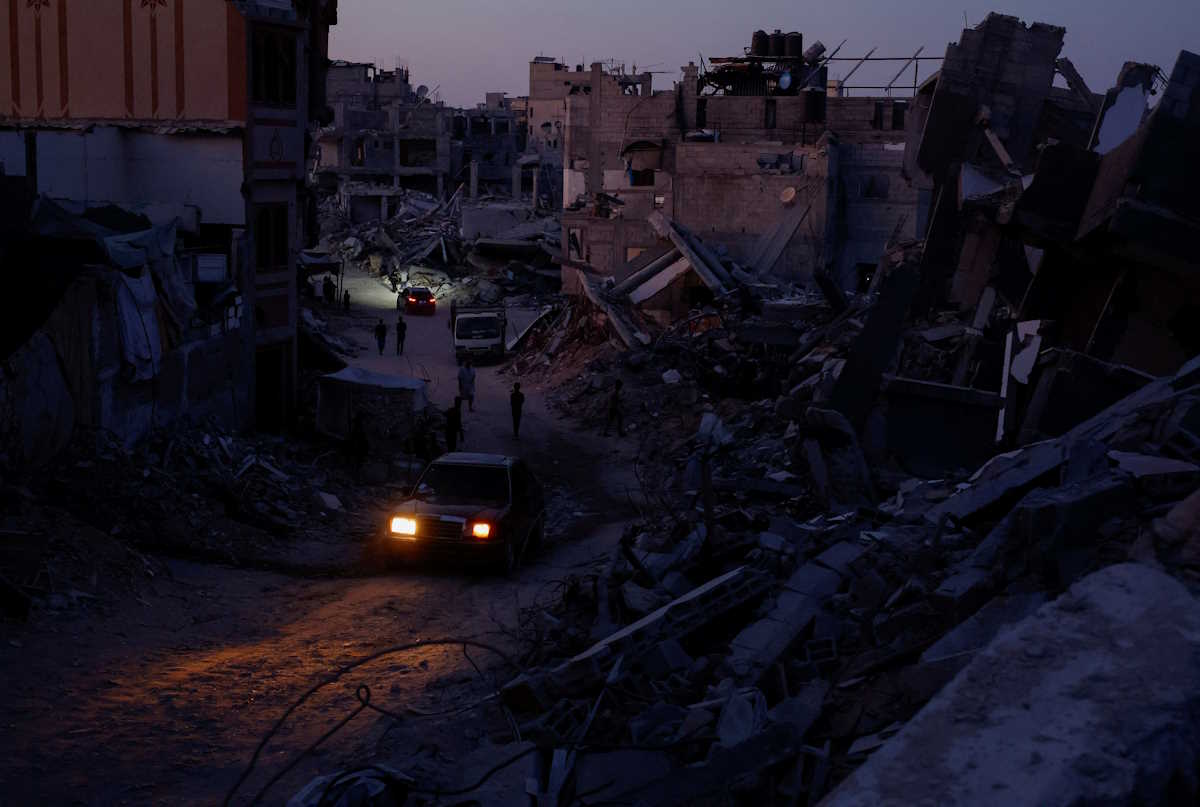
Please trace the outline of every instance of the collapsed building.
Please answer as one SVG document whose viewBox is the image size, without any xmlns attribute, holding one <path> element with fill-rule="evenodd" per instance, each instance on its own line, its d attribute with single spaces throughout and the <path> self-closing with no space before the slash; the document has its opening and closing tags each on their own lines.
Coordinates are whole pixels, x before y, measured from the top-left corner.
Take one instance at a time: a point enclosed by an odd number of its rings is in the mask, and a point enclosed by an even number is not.
<svg viewBox="0 0 1200 807">
<path fill-rule="evenodd" d="M 296 4 L 288 0 L 197 3 L 186 10 L 153 3 L 141 6 L 76 1 L 22 4 L 3 20 L 14 52 L 0 67 L 0 170 L 5 221 L 0 237 L 0 258 L 20 290 L 6 297 L 4 429 L 11 461 L 43 459 L 67 441 L 75 425 L 110 431 L 128 443 L 180 417 L 217 417 L 229 426 L 281 427 L 294 413 L 297 354 L 297 256 L 313 234 L 308 225 L 316 203 L 305 185 L 310 120 L 324 105 L 324 68 L 329 26 L 336 22 L 336 0 Z M 116 69 L 96 72 L 91 63 L 96 46 L 116 55 Z"/>
<path fill-rule="evenodd" d="M 357 222 L 393 216 L 397 202 L 395 189 L 417 190 L 443 197 L 452 178 L 451 113 L 442 103 L 432 103 L 428 86 L 412 87 L 407 68 L 386 71 L 367 63 L 336 61 L 330 66 L 326 89 L 333 116 L 331 124 L 320 131 L 316 164 L 317 178 L 327 190 L 338 190 L 343 211 Z"/>
<path fill-rule="evenodd" d="M 909 100 L 828 95 L 825 48 L 817 42 L 804 53 L 799 33 L 776 54 L 713 59 L 707 72 L 690 63 L 673 90 L 654 92 L 650 74 L 627 76 L 592 66 L 590 81 L 566 97 L 563 241 L 564 266 L 620 280 L 673 251 L 647 218 L 659 212 L 755 275 L 811 279 L 816 272 L 828 273 L 841 288 L 853 289 L 868 282 L 885 244 L 912 239 L 921 229 L 917 190 L 902 176 Z"/>
</svg>

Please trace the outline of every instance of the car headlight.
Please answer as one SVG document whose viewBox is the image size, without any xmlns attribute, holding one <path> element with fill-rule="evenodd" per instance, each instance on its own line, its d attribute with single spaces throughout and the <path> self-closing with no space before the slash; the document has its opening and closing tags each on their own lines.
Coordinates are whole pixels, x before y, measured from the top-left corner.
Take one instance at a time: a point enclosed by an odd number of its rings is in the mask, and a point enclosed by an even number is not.
<svg viewBox="0 0 1200 807">
<path fill-rule="evenodd" d="M 398 516 L 391 519 L 391 532 L 394 534 L 407 537 L 415 537 L 417 532 L 417 523 L 415 518 Z"/>
<path fill-rule="evenodd" d="M 474 522 L 471 528 L 472 534 L 475 538 L 486 539 L 490 537 L 491 531 L 491 525 L 486 522 Z"/>
</svg>

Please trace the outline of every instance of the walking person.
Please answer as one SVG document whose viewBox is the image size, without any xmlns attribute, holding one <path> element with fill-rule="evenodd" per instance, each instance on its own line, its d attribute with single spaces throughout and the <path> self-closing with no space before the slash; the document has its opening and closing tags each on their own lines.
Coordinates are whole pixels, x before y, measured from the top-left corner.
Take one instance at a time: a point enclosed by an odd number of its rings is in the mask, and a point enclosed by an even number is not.
<svg viewBox="0 0 1200 807">
<path fill-rule="evenodd" d="M 461 407 L 462 397 L 455 397 L 453 406 L 446 410 L 445 427 L 445 435 L 448 454 L 455 451 L 460 438 L 465 441 L 465 431 L 463 425 Z"/>
<path fill-rule="evenodd" d="M 349 312 L 350 310 L 350 304 L 351 296 L 349 291 L 345 289 L 343 296 L 343 307 L 344 311 Z"/>
<path fill-rule="evenodd" d="M 619 436 L 624 436 L 623 418 L 620 396 L 623 383 L 619 378 L 615 383 L 609 398 L 606 420 L 603 435 L 607 436 L 610 428 L 614 422 L 617 426 Z"/>
<path fill-rule="evenodd" d="M 379 355 L 382 356 L 386 345 L 387 329 L 385 323 L 381 317 L 375 327 L 374 332 L 378 347 Z"/>
<path fill-rule="evenodd" d="M 521 384 L 518 382 L 514 384 L 513 390 L 510 396 L 510 400 L 514 437 L 519 439 L 519 432 L 525 395 L 521 392 Z"/>
<path fill-rule="evenodd" d="M 472 365 L 472 359 L 466 358 L 458 373 L 459 396 L 468 402 L 470 411 L 474 411 L 473 403 L 475 395 L 476 372 Z"/>
<path fill-rule="evenodd" d="M 449 327 L 453 334 L 455 329 L 457 314 L 457 300 L 451 300 L 450 309 Z"/>
<path fill-rule="evenodd" d="M 396 342 L 397 346 L 396 351 L 397 356 L 403 355 L 407 329 L 407 325 L 403 316 L 398 315 L 396 326 Z"/>
<path fill-rule="evenodd" d="M 405 305 L 405 300 L 406 298 L 404 292 L 398 292 L 396 299 L 396 306 L 397 312 L 403 312 Z"/>
</svg>

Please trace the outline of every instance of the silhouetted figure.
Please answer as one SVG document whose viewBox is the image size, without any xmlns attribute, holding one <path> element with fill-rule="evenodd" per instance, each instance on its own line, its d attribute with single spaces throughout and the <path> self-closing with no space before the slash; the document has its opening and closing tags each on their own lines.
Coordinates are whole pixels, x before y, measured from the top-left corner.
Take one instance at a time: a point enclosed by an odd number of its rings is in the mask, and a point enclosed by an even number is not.
<svg viewBox="0 0 1200 807">
<path fill-rule="evenodd" d="M 380 318 L 374 330 L 375 337 L 377 342 L 379 355 L 382 357 L 386 343 L 387 329 L 385 324 L 381 318 Z"/>
<path fill-rule="evenodd" d="M 398 312 L 403 311 L 405 304 L 405 294 L 401 292 L 397 293 L 396 304 L 396 308 Z"/>
<path fill-rule="evenodd" d="M 336 301 L 336 288 L 331 276 L 326 274 L 322 284 L 322 295 L 326 303 L 330 305 L 334 305 Z"/>
<path fill-rule="evenodd" d="M 403 355 L 407 330 L 407 326 L 406 322 L 402 316 L 398 316 L 396 326 L 396 345 L 397 343 L 396 356 Z"/>
<path fill-rule="evenodd" d="M 462 419 L 461 406 L 462 401 L 461 397 L 456 397 L 453 406 L 446 410 L 445 435 L 448 453 L 456 451 L 459 438 L 465 440 L 465 432 Z"/>
<path fill-rule="evenodd" d="M 620 379 L 615 381 L 614 386 L 609 398 L 605 425 L 603 433 L 607 437 L 610 427 L 615 423 L 617 427 L 619 436 L 624 436 L 623 419 L 623 414 L 621 408 L 621 400 L 620 396 L 623 383 Z"/>
<path fill-rule="evenodd" d="M 513 390 L 510 396 L 510 400 L 514 437 L 519 438 L 519 432 L 525 396 L 521 391 L 521 384 L 518 382 L 514 384 Z"/>
<path fill-rule="evenodd" d="M 459 396 L 468 402 L 470 411 L 474 411 L 473 403 L 475 395 L 476 373 L 472 365 L 472 359 L 466 358 L 458 373 L 458 378 Z"/>
<path fill-rule="evenodd" d="M 450 312 L 449 327 L 453 333 L 455 328 L 457 315 L 457 301 L 452 299 L 450 306 Z"/>
<path fill-rule="evenodd" d="M 350 304 L 351 296 L 349 291 L 345 290 L 343 294 L 343 308 L 347 313 L 350 309 Z"/>
</svg>

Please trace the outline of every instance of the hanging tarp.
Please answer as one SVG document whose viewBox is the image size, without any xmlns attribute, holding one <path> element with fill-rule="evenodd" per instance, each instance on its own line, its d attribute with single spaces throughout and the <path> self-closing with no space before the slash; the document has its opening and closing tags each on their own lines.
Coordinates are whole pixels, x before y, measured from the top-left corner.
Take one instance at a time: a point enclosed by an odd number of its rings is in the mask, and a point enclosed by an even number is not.
<svg viewBox="0 0 1200 807">
<path fill-rule="evenodd" d="M 138 276 L 132 277 L 122 272 L 118 274 L 120 281 L 117 285 L 117 305 L 119 330 L 124 362 L 131 370 L 131 380 L 138 381 L 150 379 L 156 375 L 161 364 L 162 354 L 162 343 L 156 312 L 158 297 L 149 271 L 144 271 Z"/>
</svg>

